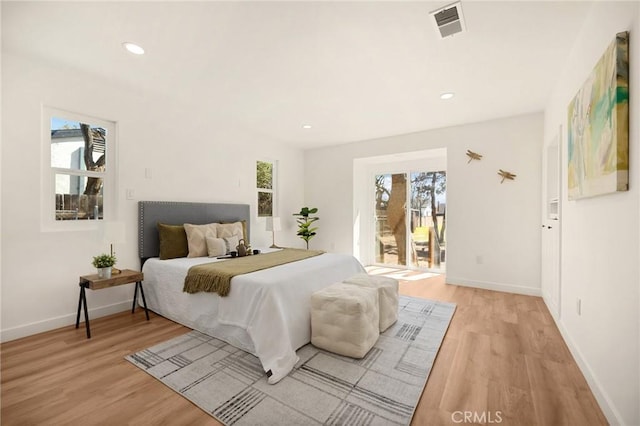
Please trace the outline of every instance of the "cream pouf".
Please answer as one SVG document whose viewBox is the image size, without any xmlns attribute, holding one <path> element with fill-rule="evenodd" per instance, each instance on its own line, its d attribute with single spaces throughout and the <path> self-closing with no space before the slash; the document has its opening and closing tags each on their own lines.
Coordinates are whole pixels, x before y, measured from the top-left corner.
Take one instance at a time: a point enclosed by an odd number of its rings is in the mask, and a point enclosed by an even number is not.
<svg viewBox="0 0 640 426">
<path fill-rule="evenodd" d="M 311 294 L 311 341 L 314 346 L 335 353 L 355 358 L 363 358 L 376 342 L 379 336 L 378 291 L 374 288 L 341 283 L 337 283 Z"/>
<path fill-rule="evenodd" d="M 379 295 L 379 331 L 382 333 L 397 321 L 398 315 L 399 298 L 398 291 L 398 280 L 388 277 L 369 275 L 364 273 L 353 276 L 343 282 L 361 286 L 377 288 Z"/>
</svg>

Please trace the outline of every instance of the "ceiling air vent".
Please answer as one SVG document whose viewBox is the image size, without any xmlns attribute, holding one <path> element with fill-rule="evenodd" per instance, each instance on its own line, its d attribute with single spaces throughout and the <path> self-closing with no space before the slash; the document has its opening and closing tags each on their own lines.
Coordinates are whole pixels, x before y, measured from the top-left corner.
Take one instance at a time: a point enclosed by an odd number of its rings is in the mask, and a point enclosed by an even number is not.
<svg viewBox="0 0 640 426">
<path fill-rule="evenodd" d="M 465 26 L 460 2 L 457 2 L 434 11 L 430 12 L 432 18 L 438 34 L 440 38 L 445 38 L 464 31 L 466 30 Z"/>
</svg>

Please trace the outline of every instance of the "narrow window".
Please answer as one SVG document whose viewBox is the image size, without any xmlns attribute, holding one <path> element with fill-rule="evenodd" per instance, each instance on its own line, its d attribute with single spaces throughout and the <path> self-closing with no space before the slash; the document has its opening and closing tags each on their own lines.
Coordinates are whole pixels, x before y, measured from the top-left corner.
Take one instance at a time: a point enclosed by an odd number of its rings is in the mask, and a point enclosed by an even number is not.
<svg viewBox="0 0 640 426">
<path fill-rule="evenodd" d="M 275 192 L 274 193 L 275 169 L 275 163 L 268 161 L 263 161 L 257 160 L 257 185 L 258 211 L 258 217 L 268 217 L 273 216 Z"/>
</svg>

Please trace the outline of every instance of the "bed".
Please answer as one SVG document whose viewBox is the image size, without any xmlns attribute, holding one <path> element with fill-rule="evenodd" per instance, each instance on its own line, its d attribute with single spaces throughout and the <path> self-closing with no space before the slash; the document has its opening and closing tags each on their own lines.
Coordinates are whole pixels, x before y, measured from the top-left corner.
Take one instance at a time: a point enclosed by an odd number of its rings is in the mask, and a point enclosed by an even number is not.
<svg viewBox="0 0 640 426">
<path fill-rule="evenodd" d="M 232 277 L 231 290 L 227 296 L 222 297 L 215 293 L 202 292 L 193 294 L 183 292 L 183 283 L 188 270 L 194 265 L 224 261 L 207 257 L 183 257 L 165 260 L 159 260 L 159 238 L 156 223 L 179 225 L 186 223 L 199 224 L 246 221 L 246 237 L 250 240 L 250 207 L 244 204 L 199 203 L 140 201 L 139 206 L 139 254 L 143 268 L 146 300 L 148 308 L 160 315 L 191 328 L 220 339 L 259 358 L 270 384 L 276 383 L 289 373 L 299 359 L 294 351 L 310 342 L 310 297 L 313 292 L 365 270 L 353 256 L 329 253 L 275 267 Z M 274 249 L 260 248 L 264 253 Z"/>
</svg>

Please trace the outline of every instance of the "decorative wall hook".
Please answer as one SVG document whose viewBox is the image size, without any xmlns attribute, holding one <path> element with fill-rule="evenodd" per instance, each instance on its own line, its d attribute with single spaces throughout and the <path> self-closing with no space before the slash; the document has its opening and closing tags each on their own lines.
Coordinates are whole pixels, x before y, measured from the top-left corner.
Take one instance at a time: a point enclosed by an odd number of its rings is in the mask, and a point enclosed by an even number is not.
<svg viewBox="0 0 640 426">
<path fill-rule="evenodd" d="M 472 161 L 473 160 L 482 160 L 480 159 L 484 156 L 483 155 L 476 153 L 470 150 L 467 150 L 466 154 L 469 158 L 468 163 Z"/>
<path fill-rule="evenodd" d="M 505 179 L 512 180 L 516 177 L 516 175 L 510 172 L 499 169 L 498 173 L 502 178 L 502 179 L 500 183 L 503 183 Z"/>
</svg>

